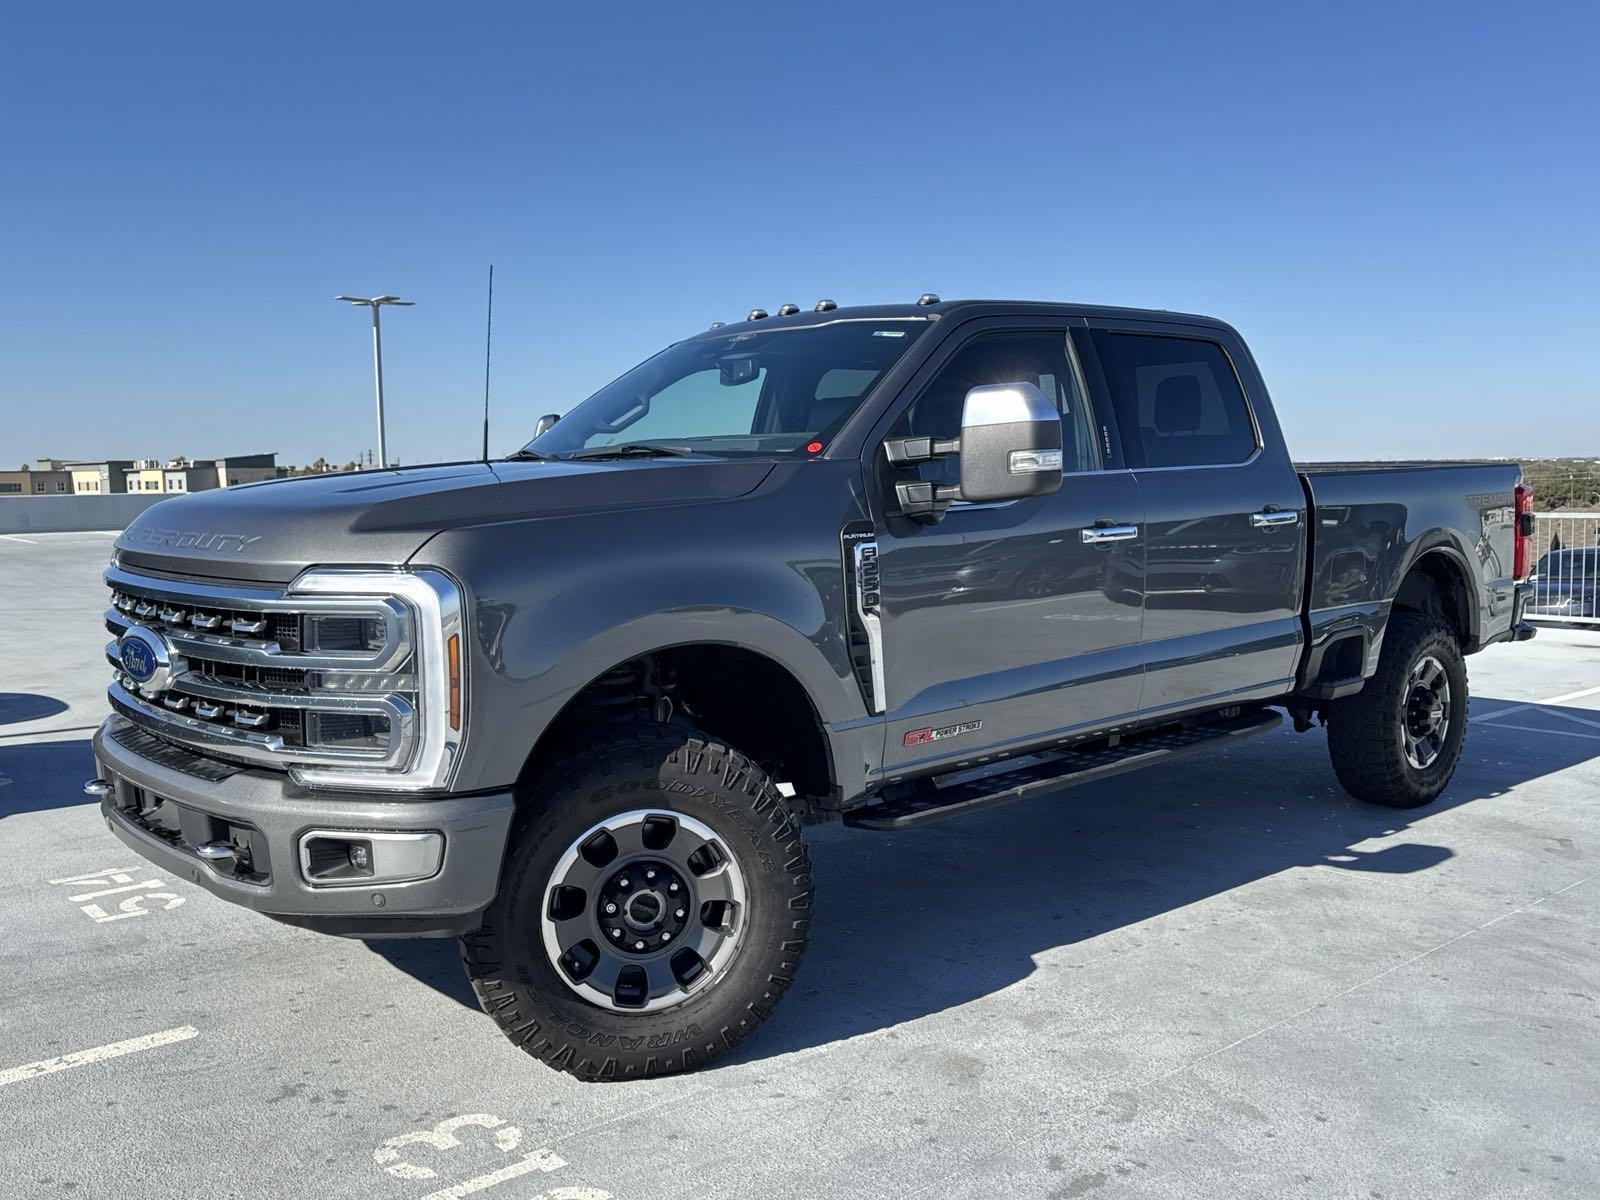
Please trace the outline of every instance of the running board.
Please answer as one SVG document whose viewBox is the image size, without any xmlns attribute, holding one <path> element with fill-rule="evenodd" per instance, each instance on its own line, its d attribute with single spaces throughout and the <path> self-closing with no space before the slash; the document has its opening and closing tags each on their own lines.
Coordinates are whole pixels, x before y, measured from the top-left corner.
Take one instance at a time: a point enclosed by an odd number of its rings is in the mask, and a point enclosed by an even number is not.
<svg viewBox="0 0 1600 1200">
<path fill-rule="evenodd" d="M 1058 750 L 1035 756 L 1026 765 L 943 786 L 931 783 L 910 794 L 844 813 L 843 824 L 858 828 L 884 831 L 905 829 L 1017 800 L 1037 793 L 1089 783 L 1158 764 L 1276 728 L 1283 718 L 1276 710 L 1259 710 L 1223 720 L 1181 728 L 1168 728 L 1126 737 L 1116 745 L 1087 750 Z"/>
</svg>

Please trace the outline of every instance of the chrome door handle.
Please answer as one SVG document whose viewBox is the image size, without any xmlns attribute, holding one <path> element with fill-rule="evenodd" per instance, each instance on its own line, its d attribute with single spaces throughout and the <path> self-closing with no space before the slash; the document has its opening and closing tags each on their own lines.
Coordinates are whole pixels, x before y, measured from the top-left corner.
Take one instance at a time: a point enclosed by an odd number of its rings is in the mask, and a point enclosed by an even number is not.
<svg viewBox="0 0 1600 1200">
<path fill-rule="evenodd" d="M 1251 519 L 1252 525 L 1259 528 L 1268 528 L 1298 524 L 1299 516 L 1298 511 L 1266 510 L 1252 514 Z"/>
<path fill-rule="evenodd" d="M 1081 541 L 1086 544 L 1096 544 L 1137 539 L 1139 532 L 1138 526 L 1133 524 L 1114 524 L 1086 527 L 1081 530 Z"/>
</svg>

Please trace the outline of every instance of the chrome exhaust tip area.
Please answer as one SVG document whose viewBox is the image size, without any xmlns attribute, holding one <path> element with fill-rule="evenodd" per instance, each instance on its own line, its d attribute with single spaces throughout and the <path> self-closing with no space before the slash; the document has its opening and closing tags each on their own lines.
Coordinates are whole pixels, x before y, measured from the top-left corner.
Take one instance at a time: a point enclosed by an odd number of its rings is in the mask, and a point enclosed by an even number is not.
<svg viewBox="0 0 1600 1200">
<path fill-rule="evenodd" d="M 113 790 L 113 783 L 101 778 L 94 778 L 84 783 L 82 789 L 85 794 L 97 797 L 104 797 L 111 794 Z"/>
<path fill-rule="evenodd" d="M 209 862 L 221 864 L 236 859 L 238 855 L 238 848 L 230 842 L 222 841 L 213 841 L 195 845 L 194 850 L 199 857 Z"/>
</svg>

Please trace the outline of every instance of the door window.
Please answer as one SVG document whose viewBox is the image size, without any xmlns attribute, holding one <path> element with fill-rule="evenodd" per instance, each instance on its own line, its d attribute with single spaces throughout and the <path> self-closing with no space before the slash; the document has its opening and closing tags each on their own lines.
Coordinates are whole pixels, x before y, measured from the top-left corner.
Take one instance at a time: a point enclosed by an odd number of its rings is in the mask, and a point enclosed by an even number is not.
<svg viewBox="0 0 1600 1200">
<path fill-rule="evenodd" d="M 1121 431 L 1125 453 L 1133 467 L 1164 467 L 1238 464 L 1249 458 L 1258 448 L 1255 426 L 1231 363 L 1220 345 L 1204 339 L 1095 331 L 1092 336 Z"/>
<path fill-rule="evenodd" d="M 896 422 L 890 437 L 923 436 L 949 440 L 959 436 L 963 406 L 968 391 L 979 386 L 1024 382 L 1033 384 L 1054 402 L 1063 419 L 1063 469 L 1068 472 L 1094 470 L 1098 467 L 1087 406 L 1070 361 L 1066 337 L 1062 332 L 1022 332 L 982 334 L 958 350 L 936 373 Z M 950 484 L 959 483 L 959 461 L 954 455 L 918 466 L 919 478 Z"/>
</svg>

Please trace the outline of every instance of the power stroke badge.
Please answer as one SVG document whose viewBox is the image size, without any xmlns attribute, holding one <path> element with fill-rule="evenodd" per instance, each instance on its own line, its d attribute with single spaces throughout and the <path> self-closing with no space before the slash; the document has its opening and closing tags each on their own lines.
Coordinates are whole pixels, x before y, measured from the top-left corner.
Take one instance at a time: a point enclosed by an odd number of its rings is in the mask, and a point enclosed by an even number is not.
<svg viewBox="0 0 1600 1200">
<path fill-rule="evenodd" d="M 908 731 L 903 737 L 903 746 L 913 747 L 966 734 L 980 729 L 983 724 L 982 719 L 938 728 L 924 728 Z"/>
</svg>

